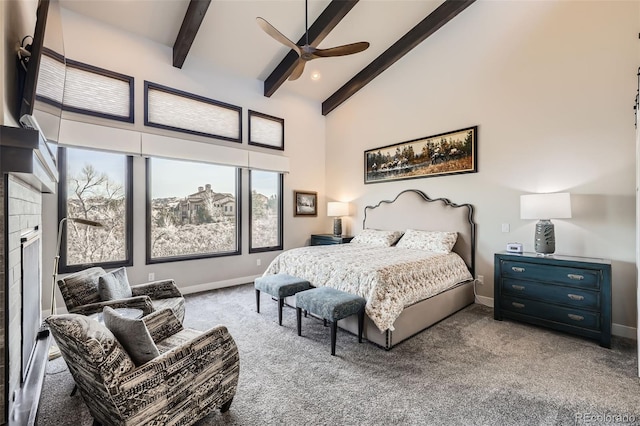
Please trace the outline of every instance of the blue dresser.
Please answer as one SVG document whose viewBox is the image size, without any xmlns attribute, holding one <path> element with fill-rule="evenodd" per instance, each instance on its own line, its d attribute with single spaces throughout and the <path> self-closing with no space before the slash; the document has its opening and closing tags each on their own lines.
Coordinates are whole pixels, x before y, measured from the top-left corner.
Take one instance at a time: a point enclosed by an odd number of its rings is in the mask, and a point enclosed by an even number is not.
<svg viewBox="0 0 640 426">
<path fill-rule="evenodd" d="M 494 255 L 494 319 L 499 320 L 506 318 L 517 320 L 598 340 L 601 346 L 611 348 L 611 264 L 610 260 L 557 255 L 549 256 L 541 256 L 534 253 L 515 254 L 503 252 Z"/>
</svg>

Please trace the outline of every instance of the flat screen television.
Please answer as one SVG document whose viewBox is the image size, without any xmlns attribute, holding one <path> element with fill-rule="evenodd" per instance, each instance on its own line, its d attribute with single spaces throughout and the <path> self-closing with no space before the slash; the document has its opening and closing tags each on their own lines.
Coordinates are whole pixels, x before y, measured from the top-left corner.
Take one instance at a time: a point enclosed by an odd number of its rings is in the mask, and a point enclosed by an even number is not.
<svg viewBox="0 0 640 426">
<path fill-rule="evenodd" d="M 37 19 L 32 41 L 29 48 L 30 54 L 25 72 L 21 65 L 23 82 L 20 100 L 19 121 L 23 127 L 39 130 L 48 143 L 54 143 L 58 141 L 64 89 L 65 67 L 64 44 L 62 34 L 62 24 L 59 5 L 57 0 L 40 0 L 37 9 Z M 57 151 L 52 148 L 53 154 Z"/>
</svg>

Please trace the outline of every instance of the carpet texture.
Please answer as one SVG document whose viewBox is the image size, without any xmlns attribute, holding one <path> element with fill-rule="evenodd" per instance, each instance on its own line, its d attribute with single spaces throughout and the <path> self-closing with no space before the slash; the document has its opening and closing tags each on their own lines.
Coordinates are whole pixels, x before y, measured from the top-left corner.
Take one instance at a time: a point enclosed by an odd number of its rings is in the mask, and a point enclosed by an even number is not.
<svg viewBox="0 0 640 426">
<path fill-rule="evenodd" d="M 492 308 L 473 304 L 389 351 L 365 342 L 358 345 L 357 336 L 338 330 L 336 357 L 330 356 L 330 329 L 314 318 L 303 318 L 301 338 L 296 335 L 295 309 L 284 308 L 282 328 L 277 323 L 277 303 L 263 296 L 260 315 L 255 312 L 255 296 L 253 284 L 186 296 L 185 326 L 205 330 L 216 324 L 225 324 L 238 344 L 240 355 L 240 378 L 236 396 L 229 412 L 210 414 L 197 425 L 393 425 L 564 425 L 587 424 L 640 424 L 640 380 L 637 376 L 636 344 L 633 340 L 614 338 L 612 349 L 601 348 L 596 342 L 512 321 L 494 321 Z M 48 364 L 37 422 L 40 426 L 92 425 L 92 420 L 80 395 L 70 396 L 74 384 L 63 360 L 59 358 Z"/>
</svg>

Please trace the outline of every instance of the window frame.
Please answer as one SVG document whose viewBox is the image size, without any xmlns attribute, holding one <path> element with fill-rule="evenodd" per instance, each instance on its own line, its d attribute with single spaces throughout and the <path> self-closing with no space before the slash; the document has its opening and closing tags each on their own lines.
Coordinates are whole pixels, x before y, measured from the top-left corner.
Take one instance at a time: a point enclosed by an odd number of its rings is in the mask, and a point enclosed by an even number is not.
<svg viewBox="0 0 640 426">
<path fill-rule="evenodd" d="M 95 263 L 87 263 L 75 265 L 67 265 L 67 234 L 65 226 L 61 240 L 60 251 L 60 260 L 58 269 L 58 273 L 71 273 L 80 271 L 90 267 L 98 266 L 104 269 L 108 269 L 133 266 L 133 159 L 132 155 L 120 154 L 125 156 L 125 201 L 126 205 L 125 226 L 125 259 L 121 261 L 115 261 Z M 58 166 L 60 177 L 58 188 L 58 225 L 67 215 L 67 147 L 58 146 Z M 69 147 L 73 149 L 90 150 L 82 147 Z"/>
<path fill-rule="evenodd" d="M 248 184 L 249 200 L 249 208 L 248 212 L 249 220 L 248 242 L 249 246 L 249 254 L 283 250 L 284 232 L 284 203 L 283 199 L 284 189 L 284 174 L 281 172 L 272 172 L 278 174 L 278 189 L 280 193 L 278 207 L 279 211 L 278 224 L 278 233 L 279 245 L 274 246 L 254 248 L 252 244 L 253 227 L 252 202 L 252 180 L 251 176 L 252 170 L 249 170 Z"/>
<path fill-rule="evenodd" d="M 75 68 L 87 72 L 123 81 L 129 83 L 129 112 L 128 116 L 122 116 L 104 113 L 92 110 L 65 105 L 63 100 L 62 110 L 102 118 L 130 123 L 134 123 L 134 86 L 135 82 L 134 77 L 108 70 L 67 58 L 65 58 L 66 66 L 71 68 Z M 66 85 L 66 77 L 65 78 L 65 87 Z"/>
<path fill-rule="evenodd" d="M 151 239 L 152 231 L 151 227 L 152 223 L 151 216 L 152 207 L 151 180 L 151 157 L 145 157 L 145 196 L 146 200 L 145 215 L 146 228 L 145 245 L 145 264 L 148 265 L 184 261 L 224 257 L 241 255 L 242 249 L 241 243 L 242 213 L 242 179 L 241 168 L 234 166 L 227 166 L 236 168 L 236 250 L 227 252 L 172 256 L 168 257 L 156 258 L 151 258 Z M 184 160 L 170 158 L 169 160 L 176 161 L 189 162 Z"/>
</svg>

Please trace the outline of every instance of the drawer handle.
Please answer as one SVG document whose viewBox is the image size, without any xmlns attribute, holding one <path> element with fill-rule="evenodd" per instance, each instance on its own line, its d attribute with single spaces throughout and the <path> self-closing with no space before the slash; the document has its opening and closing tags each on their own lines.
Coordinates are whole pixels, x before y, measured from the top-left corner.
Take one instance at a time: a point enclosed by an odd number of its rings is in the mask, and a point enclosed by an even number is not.
<svg viewBox="0 0 640 426">
<path fill-rule="evenodd" d="M 567 274 L 568 278 L 574 280 L 583 280 L 584 278 L 584 276 L 583 275 L 575 274 Z"/>
<path fill-rule="evenodd" d="M 517 308 L 524 308 L 525 306 L 524 304 L 516 302 L 512 302 L 512 306 L 516 307 Z"/>
<path fill-rule="evenodd" d="M 514 285 L 516 284 L 512 285 L 512 287 L 513 289 L 521 291 L 525 289 L 525 286 L 519 285 Z"/>
<path fill-rule="evenodd" d="M 581 301 L 579 300 L 584 300 L 584 296 L 573 294 L 568 294 L 567 296 L 571 299 Z"/>
<path fill-rule="evenodd" d="M 525 270 L 525 268 L 521 267 L 515 267 L 515 266 L 511 268 L 514 272 L 524 272 Z"/>
<path fill-rule="evenodd" d="M 568 317 L 573 320 L 580 321 L 584 320 L 584 317 L 579 315 L 573 314 L 568 314 Z"/>
</svg>

